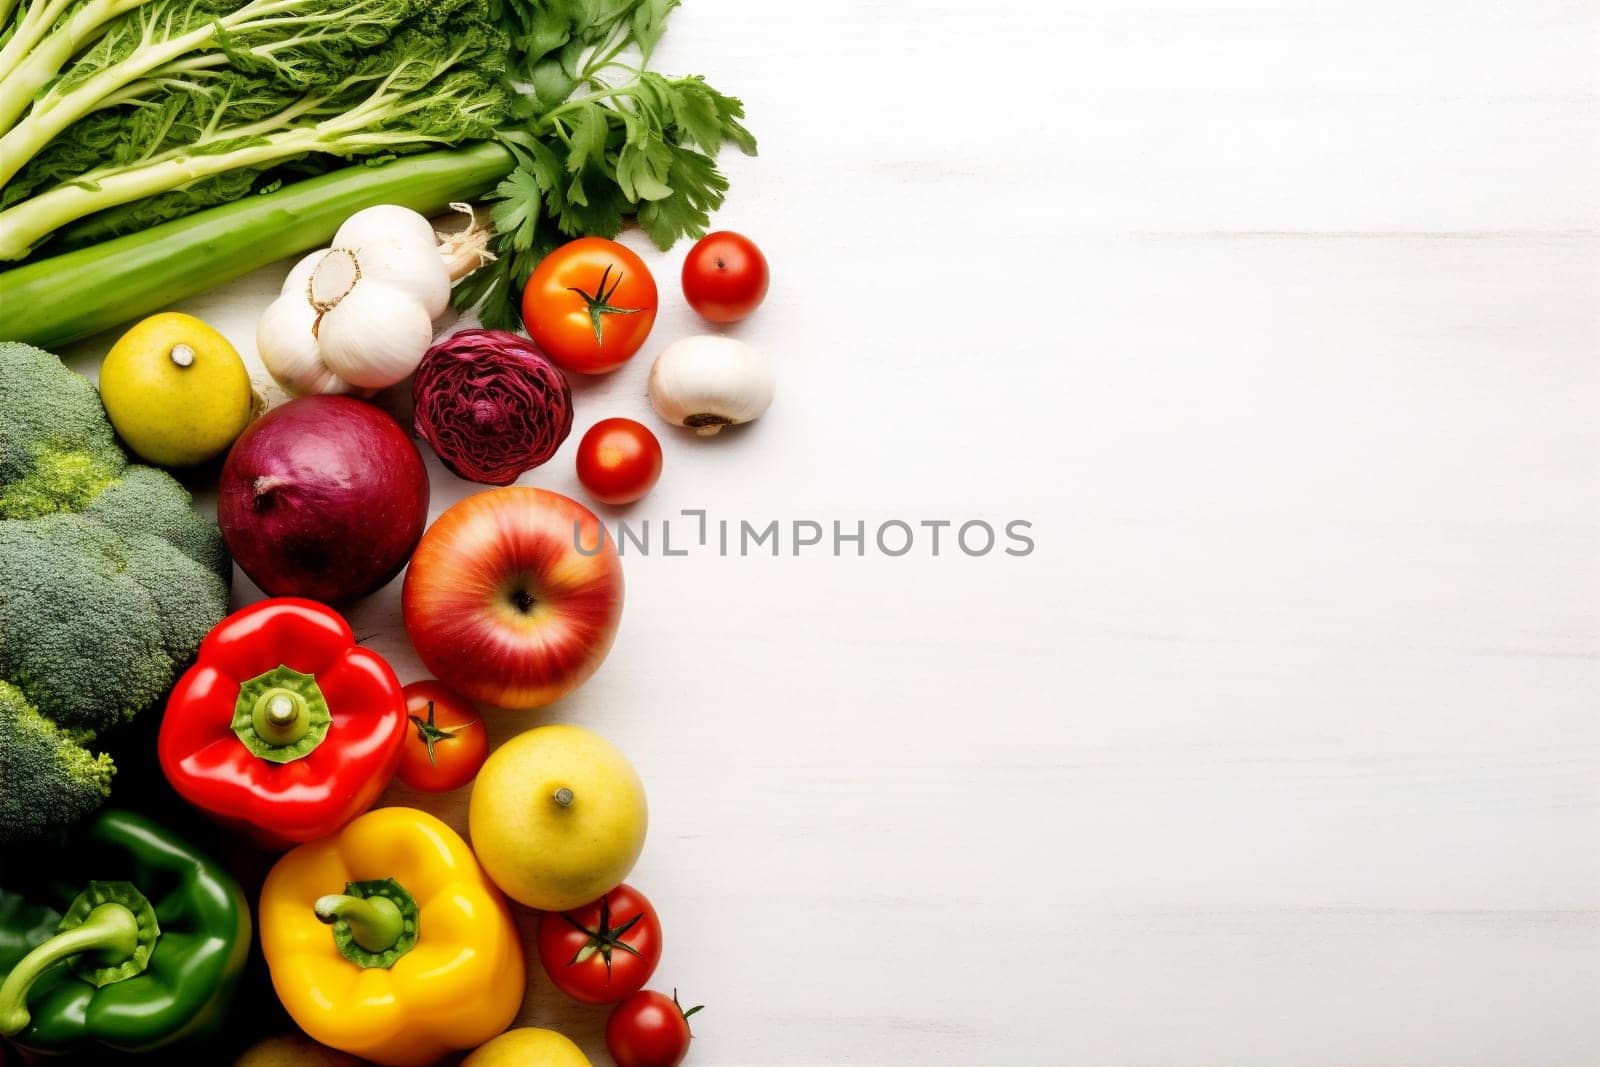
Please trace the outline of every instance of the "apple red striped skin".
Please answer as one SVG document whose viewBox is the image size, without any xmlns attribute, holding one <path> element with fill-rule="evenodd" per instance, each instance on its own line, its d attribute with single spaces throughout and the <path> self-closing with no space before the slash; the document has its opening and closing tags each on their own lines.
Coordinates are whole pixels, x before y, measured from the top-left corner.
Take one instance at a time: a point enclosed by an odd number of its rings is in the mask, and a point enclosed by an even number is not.
<svg viewBox="0 0 1600 1067">
<path fill-rule="evenodd" d="M 478 493 L 452 506 L 429 527 L 412 557 L 403 588 L 403 622 L 420 657 L 434 676 L 479 703 L 524 710 L 549 704 L 580 686 L 601 665 L 614 640 L 623 605 L 623 576 L 614 543 L 591 510 L 564 495 L 531 487 L 513 486 Z"/>
</svg>

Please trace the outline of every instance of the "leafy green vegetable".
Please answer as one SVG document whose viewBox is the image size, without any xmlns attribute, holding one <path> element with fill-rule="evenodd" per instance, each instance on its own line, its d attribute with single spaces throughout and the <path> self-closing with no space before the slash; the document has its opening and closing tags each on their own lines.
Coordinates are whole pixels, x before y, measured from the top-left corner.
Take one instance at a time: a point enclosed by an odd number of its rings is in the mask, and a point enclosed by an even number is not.
<svg viewBox="0 0 1600 1067">
<path fill-rule="evenodd" d="M 26 160 L 71 123 L 112 100 L 133 99 L 159 86 L 162 79 L 225 65 L 246 74 L 268 71 L 283 85 L 305 89 L 320 84 L 325 70 L 342 70 L 350 54 L 381 46 L 411 12 L 412 0 L 317 0 L 248 0 L 229 9 L 210 0 L 167 0 L 139 5 L 125 17 L 100 25 L 90 47 L 57 77 L 56 56 L 77 45 L 69 25 L 59 25 L 0 85 L 0 117 L 20 113 L 26 101 L 27 114 L 0 137 L 0 183 L 7 181 Z M 329 25 L 328 16 L 340 17 L 345 25 Z M 80 4 L 80 13 L 95 8 L 97 4 Z"/>
<path fill-rule="evenodd" d="M 145 0 L 37 0 L 26 5 L 16 13 L 16 20 L 7 27 L 5 44 L 0 47 L 0 131 L 9 130 L 37 92 L 49 82 L 78 49 L 95 40 L 110 20 L 139 6 Z"/>
<path fill-rule="evenodd" d="M 457 294 L 461 305 L 481 303 L 487 325 L 509 326 L 515 318 L 510 299 L 541 256 L 569 237 L 614 234 L 632 217 L 662 247 L 704 230 L 728 187 L 714 160 L 725 141 L 754 154 L 741 103 L 694 77 L 666 77 L 647 68 L 677 0 L 38 0 L 10 16 L 0 38 L 0 260 L 20 259 L 63 230 L 67 248 L 145 228 L 361 157 L 369 159 L 493 138 L 513 153 L 515 166 L 493 194 L 497 263 L 471 277 Z"/>
<path fill-rule="evenodd" d="M 541 257 L 573 236 L 615 236 L 631 218 L 663 249 L 686 235 L 703 235 L 728 186 L 714 161 L 725 142 L 755 154 L 741 103 L 696 77 L 667 77 L 650 69 L 650 59 L 679 0 L 43 0 L 13 15 L 0 48 L 0 72 L 10 72 L 0 97 L 0 261 L 23 258 L 57 234 L 53 248 L 72 248 L 144 229 L 360 158 L 383 158 L 427 148 L 495 138 L 511 153 L 514 167 L 492 194 L 496 261 L 458 286 L 458 307 L 478 306 L 486 326 L 515 326 L 515 296 Z M 78 56 L 62 56 L 61 34 L 77 34 Z"/>
<path fill-rule="evenodd" d="M 483 18 L 483 6 L 461 3 L 443 23 L 409 25 L 393 34 L 379 49 L 344 64 L 343 73 L 308 88 L 281 95 L 283 72 L 245 74 L 231 54 L 227 70 L 182 74 L 180 86 L 160 89 L 157 115 L 127 123 L 129 135 L 118 140 L 118 158 L 94 166 L 94 137 L 73 158 L 64 150 L 29 166 L 55 169 L 57 183 L 0 212 L 0 259 L 18 258 L 56 229 L 88 214 L 226 175 L 247 183 L 267 167 L 314 152 L 348 156 L 403 151 L 488 137 L 508 114 L 511 97 L 502 79 L 506 45 L 502 34 Z M 325 0 L 251 0 L 241 10 L 269 3 L 307 5 Z M 43 181 L 37 174 L 23 173 L 18 190 L 24 194 Z M 4 140 L 25 132 L 35 112 L 0 140 L 0 155 L 6 154 Z M 397 3 L 393 0 L 337 0 L 349 4 Z M 97 82 L 93 79 L 69 93 L 89 91 Z M 1 204 L 18 196 L 8 188 Z M 120 108 L 139 114 L 139 103 Z"/>
<path fill-rule="evenodd" d="M 538 95 L 524 127 L 500 133 L 519 165 L 492 193 L 497 262 L 471 275 L 456 289 L 457 306 L 481 305 L 480 317 L 489 328 L 514 328 L 518 320 L 513 299 L 539 260 L 564 241 L 582 235 L 614 237 L 632 216 L 659 247 L 667 249 L 680 237 L 702 235 L 727 191 L 727 181 L 715 167 L 715 157 L 725 140 L 754 155 L 757 141 L 743 125 L 743 103 L 714 89 L 699 77 L 667 78 L 646 68 L 675 0 L 636 0 L 611 6 L 620 14 L 609 25 L 602 20 L 570 31 L 569 39 L 528 72 Z M 636 63 L 624 58 L 631 45 L 637 54 Z M 538 110 L 538 99 L 555 101 Z M 573 8 L 604 6 L 574 2 Z"/>
<path fill-rule="evenodd" d="M 101 731 L 127 721 L 159 700 L 209 629 L 226 613 L 228 561 L 216 525 L 195 512 L 185 489 L 161 470 L 126 463 L 93 386 L 46 352 L 22 344 L 0 343 L 0 798 L 0 841 L 32 835 L 87 815 L 107 794 L 111 762 L 86 748 Z"/>
</svg>

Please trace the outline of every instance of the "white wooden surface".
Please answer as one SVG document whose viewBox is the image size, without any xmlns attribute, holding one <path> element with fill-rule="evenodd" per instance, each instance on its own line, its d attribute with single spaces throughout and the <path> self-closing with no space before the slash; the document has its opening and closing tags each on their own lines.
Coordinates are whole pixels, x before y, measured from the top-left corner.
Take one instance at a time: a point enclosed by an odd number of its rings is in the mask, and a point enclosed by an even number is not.
<svg viewBox="0 0 1600 1067">
<path fill-rule="evenodd" d="M 1600 1063 L 1600 177 L 1600 8 L 1581 0 L 1231 0 L 1116 3 L 688 0 L 659 58 L 744 96 L 764 154 L 730 162 L 735 191 L 718 222 L 758 238 L 777 271 L 770 303 L 738 332 L 781 359 L 780 401 L 760 424 L 710 443 L 668 435 L 666 477 L 631 520 L 702 508 L 731 520 L 1030 519 L 1038 547 L 1031 557 L 630 558 L 622 635 L 600 675 L 560 706 L 495 722 L 500 738 L 542 721 L 572 720 L 606 733 L 633 757 L 650 789 L 651 837 L 633 879 L 657 901 L 668 935 L 657 985 L 703 1001 L 696 1063 Z M 648 357 L 694 324 L 675 296 L 680 253 L 651 256 L 669 303 L 645 356 L 607 380 L 578 385 L 579 431 L 609 414 L 646 418 Z M 279 268 L 191 302 L 245 351 Z M 398 622 L 398 582 L 359 607 L 354 622 L 408 679 L 421 673 Z M 571 1031 L 601 1063 L 603 1012 L 564 1005 L 536 970 L 529 1018 Z M 575 435 L 559 458 L 527 480 L 572 494 Z M 434 466 L 435 513 L 472 490 Z"/>
</svg>

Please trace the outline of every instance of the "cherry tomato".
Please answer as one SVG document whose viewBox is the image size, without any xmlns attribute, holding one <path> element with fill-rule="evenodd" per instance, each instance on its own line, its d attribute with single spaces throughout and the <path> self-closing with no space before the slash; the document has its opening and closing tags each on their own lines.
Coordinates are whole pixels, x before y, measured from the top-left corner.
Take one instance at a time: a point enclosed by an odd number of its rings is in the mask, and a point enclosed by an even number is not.
<svg viewBox="0 0 1600 1067">
<path fill-rule="evenodd" d="M 631 503 L 646 495 L 659 479 L 663 463 L 662 449 L 656 436 L 643 424 L 627 418 L 610 418 L 598 422 L 585 433 L 578 447 L 576 463 L 579 480 L 596 500 L 613 506 Z"/>
<path fill-rule="evenodd" d="M 397 776 L 411 789 L 427 792 L 443 792 L 457 789 L 474 778 L 487 757 L 489 740 L 480 715 L 467 699 L 442 683 L 431 679 L 410 683 L 403 688 L 411 726 L 402 754 Z"/>
<path fill-rule="evenodd" d="M 641 991 L 633 994 L 617 1005 L 607 1021 L 605 1036 L 608 1051 L 618 1067 L 676 1067 L 685 1059 L 692 1036 L 687 1019 L 704 1006 L 696 1006 L 685 1011 L 678 1002 L 676 990 L 671 998 L 655 991 Z"/>
<path fill-rule="evenodd" d="M 640 349 L 652 329 L 659 299 L 654 278 L 640 257 L 625 246 L 603 238 L 587 237 L 567 243 L 544 258 L 532 273 L 522 295 L 522 318 L 531 338 L 552 361 L 567 371 L 590 374 L 604 373 L 622 365 Z"/>
<path fill-rule="evenodd" d="M 750 315 L 764 300 L 769 287 L 769 271 L 766 259 L 754 242 L 736 232 L 722 231 L 707 235 L 694 245 L 683 264 L 682 285 L 687 302 L 706 320 L 718 323 L 736 322 Z"/>
<path fill-rule="evenodd" d="M 645 896 L 624 883 L 596 901 L 564 913 L 546 912 L 540 917 L 536 938 L 539 957 L 552 982 L 566 994 L 586 1004 L 614 1003 L 641 989 L 658 964 L 662 946 L 661 930 L 655 910 Z"/>
</svg>

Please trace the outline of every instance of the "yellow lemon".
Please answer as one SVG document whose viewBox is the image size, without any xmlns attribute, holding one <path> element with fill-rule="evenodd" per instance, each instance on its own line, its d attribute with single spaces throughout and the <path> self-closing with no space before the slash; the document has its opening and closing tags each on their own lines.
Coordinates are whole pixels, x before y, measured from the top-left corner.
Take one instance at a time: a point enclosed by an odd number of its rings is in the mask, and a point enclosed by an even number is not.
<svg viewBox="0 0 1600 1067">
<path fill-rule="evenodd" d="M 521 903 L 540 910 L 565 911 L 594 900 L 616 887 L 629 873 L 642 850 L 648 821 L 644 790 L 636 771 L 618 749 L 601 737 L 577 726 L 562 724 L 536 728 L 512 738 L 490 756 L 476 778 L 469 803 L 469 827 L 473 849 L 487 873 L 504 892 Z"/>
<path fill-rule="evenodd" d="M 591 1062 L 574 1042 L 556 1031 L 536 1028 L 520 1028 L 507 1031 L 481 1046 L 462 1063 L 462 1067 L 592 1067 Z"/>
<path fill-rule="evenodd" d="M 223 453 L 239 435 L 251 419 L 253 398 L 249 375 L 238 353 L 225 337 L 196 317 L 165 312 L 142 320 L 119 339 L 101 365 L 99 384 L 102 400 L 113 425 L 130 449 L 147 462 L 166 467 L 194 466 Z"/>
</svg>

